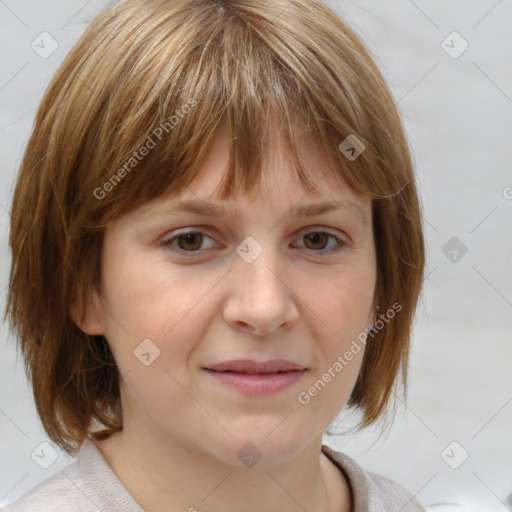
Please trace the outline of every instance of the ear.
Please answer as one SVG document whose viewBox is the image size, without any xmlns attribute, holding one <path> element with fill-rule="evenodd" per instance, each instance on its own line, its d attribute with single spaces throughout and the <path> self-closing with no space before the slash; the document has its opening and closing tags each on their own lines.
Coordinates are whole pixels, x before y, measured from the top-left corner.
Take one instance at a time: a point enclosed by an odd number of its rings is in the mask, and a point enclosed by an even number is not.
<svg viewBox="0 0 512 512">
<path fill-rule="evenodd" d="M 81 289 L 74 288 L 72 298 L 69 305 L 69 312 L 72 319 L 77 326 L 85 333 L 91 335 L 105 335 L 103 311 L 100 298 L 96 289 L 92 288 L 90 292 L 83 293 Z"/>
</svg>

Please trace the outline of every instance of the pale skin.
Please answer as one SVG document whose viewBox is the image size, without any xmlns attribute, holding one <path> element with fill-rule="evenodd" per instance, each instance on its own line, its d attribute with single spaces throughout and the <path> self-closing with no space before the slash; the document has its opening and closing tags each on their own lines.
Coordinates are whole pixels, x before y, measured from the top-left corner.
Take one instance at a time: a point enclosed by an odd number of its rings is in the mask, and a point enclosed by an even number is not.
<svg viewBox="0 0 512 512">
<path fill-rule="evenodd" d="M 329 171 L 324 157 L 307 138 L 299 145 L 318 185 L 319 194 L 304 191 L 276 137 L 274 150 L 266 156 L 265 192 L 218 201 L 215 195 L 228 159 L 228 133 L 220 128 L 199 176 L 181 196 L 158 198 L 117 220 L 105 232 L 100 290 L 94 290 L 84 322 L 77 321 L 77 304 L 71 306 L 72 316 L 86 333 L 105 335 L 123 377 L 120 384 L 124 423 L 123 431 L 104 441 L 94 441 L 103 457 L 139 505 L 148 512 L 166 512 L 243 510 L 247 512 L 341 512 L 349 512 L 353 504 L 346 478 L 321 452 L 322 434 L 346 403 L 356 381 L 364 353 L 363 349 L 305 406 L 296 397 L 319 379 L 375 317 L 376 260 L 370 200 L 355 194 Z M 277 394 L 249 397 L 215 380 L 202 369 L 208 364 L 238 358 L 265 360 L 281 358 L 299 362 L 308 369 L 298 382 Z M 201 216 L 193 212 L 165 213 L 166 209 L 186 199 L 223 204 L 237 212 L 234 217 Z M 345 207 L 309 217 L 296 217 L 291 211 L 295 206 L 326 201 L 350 202 L 360 208 L 359 213 Z M 148 367 L 135 358 L 134 351 L 143 339 L 150 339 L 161 353 Z M 250 235 L 264 250 L 251 264 L 242 259 L 234 249 Z M 255 445 L 263 456 L 253 467 L 245 467 L 236 454 L 248 441 Z M 324 232 L 334 235 L 312 240 L 305 235 Z M 197 235 L 187 242 L 181 230 Z M 178 233 L 171 246 L 163 244 Z"/>
</svg>

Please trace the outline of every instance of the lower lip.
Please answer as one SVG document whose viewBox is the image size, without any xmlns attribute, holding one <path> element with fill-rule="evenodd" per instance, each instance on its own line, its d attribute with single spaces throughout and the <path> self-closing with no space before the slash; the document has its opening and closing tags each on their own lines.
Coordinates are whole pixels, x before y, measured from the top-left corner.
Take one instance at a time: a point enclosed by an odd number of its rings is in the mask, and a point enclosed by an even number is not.
<svg viewBox="0 0 512 512">
<path fill-rule="evenodd" d="M 204 371 L 225 385 L 237 390 L 247 395 L 258 396 L 277 393 L 286 389 L 294 384 L 305 374 L 307 370 L 297 370 L 271 374 L 248 374 L 229 372 L 217 372 L 212 370 L 204 369 Z"/>
</svg>

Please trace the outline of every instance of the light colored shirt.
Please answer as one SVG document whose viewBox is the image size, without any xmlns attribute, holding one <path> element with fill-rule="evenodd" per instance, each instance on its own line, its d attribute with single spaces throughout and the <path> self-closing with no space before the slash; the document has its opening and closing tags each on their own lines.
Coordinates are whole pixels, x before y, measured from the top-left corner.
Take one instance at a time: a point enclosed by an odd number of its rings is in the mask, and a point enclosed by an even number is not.
<svg viewBox="0 0 512 512">
<path fill-rule="evenodd" d="M 90 511 L 99 512 L 144 512 L 113 472 L 92 440 L 87 439 L 80 448 L 76 460 L 59 472 L 36 486 L 15 502 L 2 509 L 3 512 L 85 512 Z M 366 471 L 350 457 L 323 444 L 322 451 L 344 474 L 351 489 L 353 501 L 353 512 L 425 512 L 424 508 L 399 484 L 381 475 Z"/>
</svg>

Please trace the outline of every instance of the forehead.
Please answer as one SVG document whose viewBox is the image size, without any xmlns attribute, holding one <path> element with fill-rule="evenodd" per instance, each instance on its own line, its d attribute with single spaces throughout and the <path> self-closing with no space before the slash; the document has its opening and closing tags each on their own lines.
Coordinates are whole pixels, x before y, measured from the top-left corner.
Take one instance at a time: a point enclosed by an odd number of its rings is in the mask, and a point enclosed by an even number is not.
<svg viewBox="0 0 512 512">
<path fill-rule="evenodd" d="M 301 164 L 314 184 L 314 188 L 306 189 L 300 181 L 294 169 L 293 159 L 287 152 L 281 135 L 275 129 L 269 134 L 267 149 L 263 155 L 261 190 L 255 190 L 249 193 L 252 199 L 280 201 L 310 197 L 322 199 L 341 199 L 362 205 L 369 203 L 368 199 L 358 194 L 350 188 L 340 174 L 330 167 L 329 161 L 319 146 L 313 139 L 304 132 L 296 131 L 294 135 L 299 153 Z M 184 200 L 198 198 L 216 200 L 218 191 L 227 170 L 231 140 L 226 126 L 222 125 L 215 133 L 212 144 L 200 171 L 188 188 L 177 197 Z M 233 195 L 228 201 L 248 198 Z"/>
</svg>

